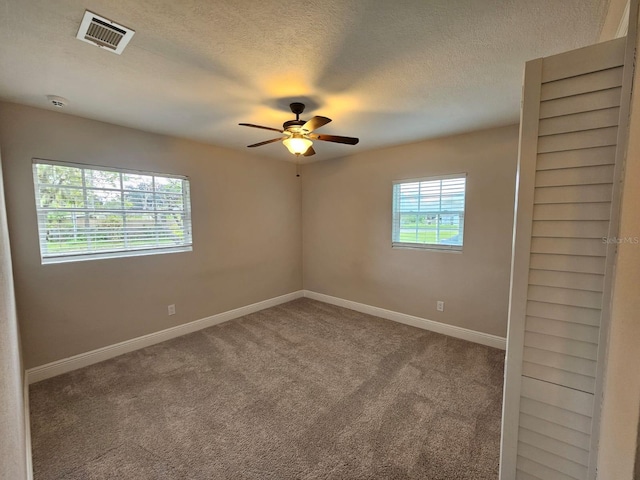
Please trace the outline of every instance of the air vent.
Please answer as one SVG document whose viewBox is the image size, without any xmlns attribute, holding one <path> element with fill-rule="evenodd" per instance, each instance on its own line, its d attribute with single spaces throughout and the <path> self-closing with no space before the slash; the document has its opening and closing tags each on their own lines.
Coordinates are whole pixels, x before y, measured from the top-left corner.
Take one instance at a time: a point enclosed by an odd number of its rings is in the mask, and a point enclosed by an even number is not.
<svg viewBox="0 0 640 480">
<path fill-rule="evenodd" d="M 108 50 L 117 54 L 121 54 L 127 44 L 128 44 L 135 32 L 127 27 L 118 24 L 108 19 L 88 11 L 86 11 L 76 37 L 80 40 L 84 41 Z"/>
</svg>

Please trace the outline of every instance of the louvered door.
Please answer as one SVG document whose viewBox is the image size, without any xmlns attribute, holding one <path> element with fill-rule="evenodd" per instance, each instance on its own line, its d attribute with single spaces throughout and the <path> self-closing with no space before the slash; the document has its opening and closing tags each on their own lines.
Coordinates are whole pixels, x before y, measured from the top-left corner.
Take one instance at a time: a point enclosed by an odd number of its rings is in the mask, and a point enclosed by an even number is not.
<svg viewBox="0 0 640 480">
<path fill-rule="evenodd" d="M 620 172 L 618 143 L 627 141 L 618 126 L 628 115 L 630 73 L 625 68 L 626 42 L 623 38 L 555 56 L 528 62 L 526 66 L 518 174 L 518 192 L 511 291 L 501 459 L 501 480 L 594 480 L 599 418 L 603 350 L 605 346 L 611 271 L 616 248 L 605 240 L 616 232 L 617 224 L 617 185 Z"/>
</svg>

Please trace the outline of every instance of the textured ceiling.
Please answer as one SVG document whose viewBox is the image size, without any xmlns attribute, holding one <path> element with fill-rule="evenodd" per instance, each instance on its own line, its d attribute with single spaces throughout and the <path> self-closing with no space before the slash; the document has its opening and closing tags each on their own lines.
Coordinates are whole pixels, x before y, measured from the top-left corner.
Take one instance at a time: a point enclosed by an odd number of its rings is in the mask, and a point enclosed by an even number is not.
<svg viewBox="0 0 640 480">
<path fill-rule="evenodd" d="M 47 108 L 46 94 L 60 95 L 70 100 L 66 113 L 240 149 L 249 144 L 275 137 L 269 132 L 237 126 L 240 121 L 278 127 L 293 116 L 287 108 L 291 100 L 301 100 L 313 106 L 302 117 L 318 114 L 334 119 L 320 133 L 361 137 L 356 147 L 317 142 L 315 161 L 365 150 L 518 121 L 523 66 L 525 61 L 597 42 L 606 12 L 607 0 L 330 0 L 318 2 L 175 0 L 0 0 L 0 99 Z M 136 33 L 121 57 L 74 39 L 85 8 L 134 29 Z M 251 151 L 288 160 L 294 158 L 277 142 Z"/>
</svg>

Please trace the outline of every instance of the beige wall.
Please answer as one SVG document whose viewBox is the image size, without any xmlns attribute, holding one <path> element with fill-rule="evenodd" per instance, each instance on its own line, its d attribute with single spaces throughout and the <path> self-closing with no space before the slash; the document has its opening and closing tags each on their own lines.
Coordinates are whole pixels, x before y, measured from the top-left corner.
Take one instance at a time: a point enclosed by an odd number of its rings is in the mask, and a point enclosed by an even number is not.
<svg viewBox="0 0 640 480">
<path fill-rule="evenodd" d="M 367 152 L 339 159 L 308 164 L 303 167 L 303 260 L 305 289 L 499 336 L 506 335 L 515 182 L 518 142 L 517 125 Z M 461 172 L 468 173 L 464 245 L 462 254 L 391 247 L 392 207 L 392 181 Z M 445 300 L 445 312 L 436 312 L 436 300 Z"/>
<path fill-rule="evenodd" d="M 0 105 L 0 142 L 2 146 L 9 227 L 14 265 L 16 294 L 26 369 L 32 367 L 301 289 L 300 186 L 292 163 L 259 157 L 199 143 L 163 136 L 34 108 L 5 103 Z M 44 265 L 40 261 L 31 164 L 32 157 L 186 175 L 190 177 L 194 248 L 193 252 Z M 169 317 L 166 310 L 169 304 L 176 304 L 177 315 Z"/>
<path fill-rule="evenodd" d="M 25 416 L 23 399 L 22 372 L 18 328 L 16 314 L 8 233 L 6 219 L 2 173 L 0 168 L 0 478 L 22 480 L 27 478 L 25 432 Z"/>
<path fill-rule="evenodd" d="M 602 42 L 614 39 L 620 36 L 625 36 L 627 33 L 625 22 L 628 22 L 628 9 L 629 0 L 608 0 L 607 12 L 600 34 L 599 41 Z M 619 31 L 621 25 L 624 27 L 623 31 Z"/>
<path fill-rule="evenodd" d="M 640 243 L 623 243 L 619 246 L 614 279 L 610 332 L 601 426 L 598 478 L 602 480 L 629 480 L 633 479 L 634 461 L 638 436 L 638 422 L 640 406 Z M 629 142 L 621 204 L 620 237 L 640 240 L 640 135 L 640 76 L 636 68 L 631 109 Z"/>
</svg>

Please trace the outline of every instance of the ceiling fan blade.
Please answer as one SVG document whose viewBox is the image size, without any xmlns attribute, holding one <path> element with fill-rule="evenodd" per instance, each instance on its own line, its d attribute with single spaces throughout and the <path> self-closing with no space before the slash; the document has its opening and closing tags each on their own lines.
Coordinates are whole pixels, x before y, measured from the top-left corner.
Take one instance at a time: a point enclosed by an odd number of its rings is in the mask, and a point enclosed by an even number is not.
<svg viewBox="0 0 640 480">
<path fill-rule="evenodd" d="M 303 155 L 303 156 L 307 157 L 310 156 L 315 155 L 316 152 L 315 151 L 312 146 L 310 146 Z"/>
<path fill-rule="evenodd" d="M 344 144 L 355 145 L 359 142 L 359 138 L 340 136 L 320 134 L 310 134 L 309 137 L 310 138 L 317 140 L 325 141 Z"/>
<path fill-rule="evenodd" d="M 240 126 L 244 126 L 262 129 L 280 132 L 281 133 L 283 133 L 283 130 L 274 128 L 257 125 L 253 124 L 245 123 L 239 123 Z"/>
<path fill-rule="evenodd" d="M 272 143 L 280 141 L 284 138 L 280 137 L 278 138 L 277 138 L 261 142 L 254 144 L 248 146 L 249 148 L 256 147 Z"/>
<path fill-rule="evenodd" d="M 307 121 L 301 128 L 310 132 L 311 132 L 327 124 L 333 120 L 326 117 L 319 116 L 315 116 Z"/>
</svg>

